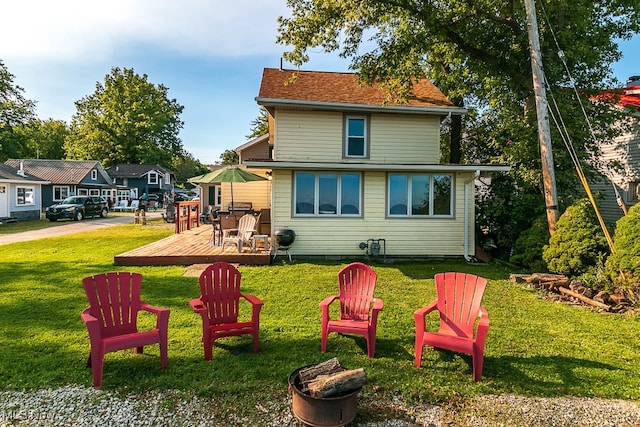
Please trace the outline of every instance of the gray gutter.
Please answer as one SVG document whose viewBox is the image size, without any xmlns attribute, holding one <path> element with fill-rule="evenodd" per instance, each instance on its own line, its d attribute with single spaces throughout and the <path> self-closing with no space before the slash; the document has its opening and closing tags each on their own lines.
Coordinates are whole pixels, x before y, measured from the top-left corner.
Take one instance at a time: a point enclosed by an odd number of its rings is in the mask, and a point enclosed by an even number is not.
<svg viewBox="0 0 640 427">
<path fill-rule="evenodd" d="M 266 106 L 285 107 L 306 108 L 326 110 L 352 111 L 365 112 L 393 113 L 416 114 L 435 114 L 439 115 L 458 114 L 466 114 L 468 109 L 454 106 L 448 107 L 424 107 L 410 106 L 358 104 L 331 102 L 292 100 L 273 98 L 264 98 L 256 97 L 255 100 L 260 105 Z"/>
</svg>

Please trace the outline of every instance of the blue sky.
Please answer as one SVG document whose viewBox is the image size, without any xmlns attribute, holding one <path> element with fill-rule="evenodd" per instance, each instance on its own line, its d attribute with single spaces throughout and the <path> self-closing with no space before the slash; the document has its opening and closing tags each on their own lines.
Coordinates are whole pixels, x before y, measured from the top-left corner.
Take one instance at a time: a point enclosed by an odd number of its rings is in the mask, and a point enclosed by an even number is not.
<svg viewBox="0 0 640 427">
<path fill-rule="evenodd" d="M 94 92 L 96 83 L 102 83 L 112 67 L 133 68 L 137 74 L 147 74 L 149 82 L 169 87 L 169 96 L 185 107 L 181 117 L 185 124 L 180 134 L 184 147 L 204 164 L 215 163 L 225 149 L 234 149 L 247 141 L 251 121 L 259 115 L 259 109 L 255 102 L 263 67 L 279 67 L 284 47 L 275 43 L 277 32 L 277 16 L 289 15 L 285 0 L 90 0 L 23 0 L 3 3 L 3 21 L 0 27 L 0 58 L 15 78 L 15 83 L 24 89 L 26 97 L 37 102 L 37 114 L 42 119 L 52 118 L 69 122 L 76 110 L 74 102 Z M 624 83 L 629 76 L 640 75 L 640 35 L 622 44 L 624 59 L 614 66 L 615 76 Z M 347 71 L 349 63 L 333 55 L 324 55 L 317 51 L 303 68 L 312 70 Z"/>
</svg>

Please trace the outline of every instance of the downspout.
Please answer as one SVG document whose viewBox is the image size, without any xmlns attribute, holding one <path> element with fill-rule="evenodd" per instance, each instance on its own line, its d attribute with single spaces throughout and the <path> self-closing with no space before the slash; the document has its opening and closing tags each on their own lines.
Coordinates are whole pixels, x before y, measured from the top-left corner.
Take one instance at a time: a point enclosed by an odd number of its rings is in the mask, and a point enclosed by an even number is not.
<svg viewBox="0 0 640 427">
<path fill-rule="evenodd" d="M 480 171 L 476 170 L 473 176 L 464 182 L 465 188 L 464 223 L 464 256 L 465 260 L 469 262 L 472 261 L 472 257 L 469 255 L 470 249 L 470 237 L 471 233 L 469 232 L 470 220 L 470 205 L 469 207 L 470 200 L 469 200 L 472 193 L 471 190 L 471 186 L 474 185 L 475 180 L 480 176 Z"/>
</svg>

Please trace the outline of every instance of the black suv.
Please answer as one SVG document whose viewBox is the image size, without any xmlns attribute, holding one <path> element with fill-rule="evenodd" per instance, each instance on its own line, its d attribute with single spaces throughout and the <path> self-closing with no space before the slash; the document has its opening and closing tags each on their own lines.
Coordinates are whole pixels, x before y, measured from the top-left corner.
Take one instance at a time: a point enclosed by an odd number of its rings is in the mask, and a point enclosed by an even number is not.
<svg viewBox="0 0 640 427">
<path fill-rule="evenodd" d="M 107 216 L 108 212 L 108 202 L 103 197 L 91 196 L 72 196 L 65 199 L 60 203 L 47 207 L 45 212 L 46 218 L 52 221 L 57 221 L 58 219 L 67 218 L 79 221 L 86 217 L 94 217 L 99 216 L 103 218 Z"/>
</svg>

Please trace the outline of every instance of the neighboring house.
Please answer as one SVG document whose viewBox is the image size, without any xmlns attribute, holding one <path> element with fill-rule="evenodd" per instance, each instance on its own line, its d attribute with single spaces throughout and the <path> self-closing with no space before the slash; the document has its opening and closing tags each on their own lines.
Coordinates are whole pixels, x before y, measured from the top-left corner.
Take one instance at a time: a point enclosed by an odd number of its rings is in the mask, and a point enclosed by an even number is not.
<svg viewBox="0 0 640 427">
<path fill-rule="evenodd" d="M 406 103 L 388 102 L 386 92 L 378 87 L 360 85 L 356 74 L 265 69 L 256 102 L 268 110 L 270 143 L 273 147 L 273 160 L 242 160 L 249 168 L 272 169 L 271 216 L 272 232 L 285 227 L 295 230 L 296 238 L 290 252 L 298 255 L 333 257 L 365 255 L 360 243 L 377 240 L 386 256 L 410 257 L 473 256 L 475 251 L 474 180 L 479 173 L 510 170 L 508 166 L 440 164 L 440 123 L 448 114 L 463 114 L 465 110 L 454 105 L 428 80 L 416 82 Z"/>
<path fill-rule="evenodd" d="M 241 201 L 251 202 L 253 209 L 257 211 L 271 207 L 271 175 L 272 173 L 270 169 L 251 169 L 252 172 L 267 178 L 267 180 L 251 182 L 240 185 L 234 185 L 234 201 Z M 273 146 L 270 142 L 269 134 L 265 134 L 251 140 L 235 149 L 239 157 L 239 163 L 242 164 L 246 161 L 268 161 L 272 160 L 273 150 Z M 230 197 L 227 183 L 222 183 L 223 206 L 227 205 L 230 201 Z"/>
<path fill-rule="evenodd" d="M 597 192 L 601 197 L 598 202 L 599 208 L 606 222 L 611 225 L 623 216 L 624 212 L 618 203 L 616 196 L 616 190 L 627 209 L 636 204 L 640 197 L 640 76 L 635 76 L 630 78 L 625 89 L 617 101 L 617 105 L 628 108 L 636 112 L 629 115 L 631 130 L 615 140 L 613 144 L 604 144 L 601 146 L 603 163 L 616 162 L 621 166 L 620 170 L 609 169 L 600 171 L 604 176 L 604 182 L 592 184 L 591 188 L 593 192 Z"/>
<path fill-rule="evenodd" d="M 172 171 L 159 165 L 143 164 L 118 164 L 108 169 L 107 172 L 112 179 L 113 183 L 121 187 L 117 200 L 128 199 L 139 199 L 146 191 L 150 194 L 158 194 L 160 201 L 164 200 L 164 197 L 170 194 L 174 187 L 175 183 L 175 176 Z"/>
<path fill-rule="evenodd" d="M 5 220 L 8 218 L 20 220 L 37 220 L 41 218 L 42 195 L 42 186 L 49 184 L 49 182 L 29 175 L 23 171 L 25 169 L 16 168 L 0 163 L 0 221 Z"/>
<path fill-rule="evenodd" d="M 252 209 L 256 211 L 270 208 L 271 204 L 271 184 L 269 180 L 261 181 L 243 183 L 235 183 L 233 187 L 234 202 L 246 202 L 251 203 Z M 200 199 L 202 203 L 202 210 L 207 205 L 226 211 L 231 201 L 231 183 L 197 183 L 200 190 Z M 249 141 L 235 149 L 238 155 L 240 165 L 245 160 L 270 160 L 272 155 L 273 147 L 269 142 L 269 135 L 265 134 Z M 252 172 L 260 175 L 266 178 L 270 179 L 271 175 L 271 170 L 259 170 L 253 169 Z M 209 168 L 212 172 L 225 166 L 220 165 L 216 165 Z"/>
<path fill-rule="evenodd" d="M 116 188 L 100 162 L 93 160 L 78 161 L 72 160 L 58 160 L 36 159 L 23 160 L 9 159 L 4 164 L 19 170 L 21 163 L 25 173 L 49 182 L 49 184 L 42 187 L 42 201 L 40 205 L 42 209 L 48 206 L 61 201 L 72 195 L 83 195 L 100 196 L 113 200 L 116 193 Z"/>
<path fill-rule="evenodd" d="M 206 174 L 204 174 L 189 179 L 188 181 L 192 184 L 197 186 L 201 203 L 201 210 L 204 211 L 205 206 L 209 205 L 219 210 L 222 208 L 223 199 L 222 198 L 222 190 L 221 183 L 195 183 L 191 182 L 192 179 L 196 179 Z M 217 165 L 209 166 L 209 171 L 213 172 L 224 166 Z"/>
</svg>

